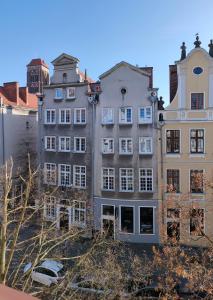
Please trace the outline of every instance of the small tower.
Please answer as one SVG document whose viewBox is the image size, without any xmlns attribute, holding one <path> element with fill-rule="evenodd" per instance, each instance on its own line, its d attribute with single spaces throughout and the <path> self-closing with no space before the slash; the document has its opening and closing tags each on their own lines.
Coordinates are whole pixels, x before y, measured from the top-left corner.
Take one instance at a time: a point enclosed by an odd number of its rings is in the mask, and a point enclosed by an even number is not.
<svg viewBox="0 0 213 300">
<path fill-rule="evenodd" d="M 49 84 L 49 69 L 47 64 L 42 59 L 38 58 L 39 59 L 32 59 L 30 63 L 27 66 L 27 86 L 29 90 L 30 93 L 42 93 L 43 91 L 43 86 Z"/>
</svg>

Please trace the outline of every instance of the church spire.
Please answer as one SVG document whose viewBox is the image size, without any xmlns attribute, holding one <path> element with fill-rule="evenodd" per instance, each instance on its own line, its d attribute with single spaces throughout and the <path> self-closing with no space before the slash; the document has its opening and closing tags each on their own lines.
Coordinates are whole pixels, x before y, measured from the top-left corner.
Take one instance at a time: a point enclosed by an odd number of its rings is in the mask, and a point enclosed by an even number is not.
<svg viewBox="0 0 213 300">
<path fill-rule="evenodd" d="M 213 41 L 211 38 L 210 43 L 208 46 L 209 48 L 209 54 L 212 58 L 213 56 Z"/>
<path fill-rule="evenodd" d="M 197 32 L 196 37 L 196 41 L 194 42 L 195 48 L 200 48 L 201 42 L 199 39 L 199 35 Z"/>
<path fill-rule="evenodd" d="M 181 59 L 179 60 L 184 60 L 186 57 L 186 49 L 185 42 L 183 42 L 181 48 L 180 46 L 181 52 Z"/>
</svg>

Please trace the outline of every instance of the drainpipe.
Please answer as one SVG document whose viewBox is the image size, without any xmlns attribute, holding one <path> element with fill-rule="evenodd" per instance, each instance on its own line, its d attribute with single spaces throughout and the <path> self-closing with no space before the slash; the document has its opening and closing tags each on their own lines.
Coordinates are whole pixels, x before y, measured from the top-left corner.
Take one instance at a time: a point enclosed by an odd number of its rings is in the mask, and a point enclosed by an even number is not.
<svg viewBox="0 0 213 300">
<path fill-rule="evenodd" d="M 42 150 L 42 146 L 41 135 L 42 129 L 41 131 L 42 124 L 43 100 L 43 94 L 39 94 L 37 95 L 38 97 L 38 138 L 37 143 L 38 143 L 37 147 L 38 151 L 38 156 L 39 174 L 39 179 L 38 186 L 39 198 L 41 194 L 41 168 Z"/>
<path fill-rule="evenodd" d="M 6 164 L 5 163 L 5 137 L 4 122 L 4 110 L 3 99 L 4 98 L 0 97 L 0 101 L 1 115 L 1 127 L 2 131 L 1 129 L 2 133 L 2 165 Z"/>
</svg>

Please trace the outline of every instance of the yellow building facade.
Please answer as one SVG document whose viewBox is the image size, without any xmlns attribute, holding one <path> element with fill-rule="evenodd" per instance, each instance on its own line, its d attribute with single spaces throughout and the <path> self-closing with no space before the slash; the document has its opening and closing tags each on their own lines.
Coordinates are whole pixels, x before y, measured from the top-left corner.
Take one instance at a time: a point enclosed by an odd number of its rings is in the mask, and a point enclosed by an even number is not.
<svg viewBox="0 0 213 300">
<path fill-rule="evenodd" d="M 177 89 L 174 98 L 170 100 L 171 102 L 164 110 L 159 111 L 159 142 L 160 144 L 159 151 L 159 196 L 161 203 L 161 240 L 178 239 L 180 243 L 197 246 L 204 246 L 208 244 L 208 238 L 213 238 L 213 72 L 212 41 L 210 44 L 210 49 L 209 53 L 200 46 L 200 43 L 198 35 L 195 42 L 195 48 L 186 55 L 186 49 L 183 42 L 181 60 L 176 62 L 175 69 L 176 69 Z"/>
</svg>

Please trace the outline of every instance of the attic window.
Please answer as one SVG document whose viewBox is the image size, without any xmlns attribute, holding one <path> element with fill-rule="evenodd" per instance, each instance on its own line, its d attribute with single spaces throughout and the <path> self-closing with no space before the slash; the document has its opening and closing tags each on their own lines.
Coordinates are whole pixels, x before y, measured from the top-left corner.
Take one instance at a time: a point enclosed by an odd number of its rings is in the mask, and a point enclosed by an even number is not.
<svg viewBox="0 0 213 300">
<path fill-rule="evenodd" d="M 196 75 L 200 75 L 203 71 L 204 70 L 200 67 L 196 67 L 193 69 L 193 73 Z"/>
<path fill-rule="evenodd" d="M 63 73 L 63 83 L 66 83 L 67 81 L 67 73 Z"/>
</svg>

